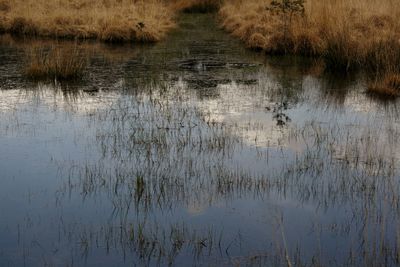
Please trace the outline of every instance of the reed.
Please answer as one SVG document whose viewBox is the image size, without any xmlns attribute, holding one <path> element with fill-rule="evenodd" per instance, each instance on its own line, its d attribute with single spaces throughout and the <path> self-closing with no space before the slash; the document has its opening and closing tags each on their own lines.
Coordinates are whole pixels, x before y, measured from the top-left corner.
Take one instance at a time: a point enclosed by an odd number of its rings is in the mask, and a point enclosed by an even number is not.
<svg viewBox="0 0 400 267">
<path fill-rule="evenodd" d="M 34 79 L 48 79 L 67 80 L 81 78 L 87 65 L 87 59 L 80 51 L 77 47 L 65 49 L 67 48 L 62 49 L 54 47 L 48 48 L 34 48 L 30 51 L 25 70 L 27 76 Z"/>
</svg>

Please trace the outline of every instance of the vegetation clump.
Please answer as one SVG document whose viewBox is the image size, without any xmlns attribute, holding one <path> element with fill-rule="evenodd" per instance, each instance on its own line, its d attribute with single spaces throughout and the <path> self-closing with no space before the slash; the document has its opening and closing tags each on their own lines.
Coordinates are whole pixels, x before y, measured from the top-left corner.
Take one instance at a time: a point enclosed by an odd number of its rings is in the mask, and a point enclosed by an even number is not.
<svg viewBox="0 0 400 267">
<path fill-rule="evenodd" d="M 245 1 L 233 0 L 224 2 L 219 14 L 224 28 L 245 42 L 249 48 L 260 49 L 269 54 L 288 54 L 323 58 L 327 69 L 331 70 L 347 72 L 358 69 L 363 69 L 369 72 L 372 77 L 384 76 L 389 73 L 400 73 L 400 23 L 397 19 L 400 14 L 400 6 L 393 0 L 378 1 L 374 0 L 368 1 L 356 0 L 352 1 L 338 0 L 328 0 L 322 1 L 310 0 L 306 1 L 302 0 L 251 0 Z"/>
<path fill-rule="evenodd" d="M 380 80 L 376 81 L 369 85 L 367 92 L 370 94 L 375 95 L 382 97 L 387 97 L 391 98 L 398 97 L 400 96 L 400 74 L 396 73 L 392 74 L 386 74 L 384 78 Z"/>
<path fill-rule="evenodd" d="M 77 47 L 68 49 L 62 48 L 51 47 L 49 48 L 39 48 L 30 50 L 30 55 L 25 68 L 25 72 L 28 77 L 35 79 L 45 79 L 68 80 L 81 78 L 87 65 L 87 58 L 80 51 Z"/>
<path fill-rule="evenodd" d="M 323 58 L 325 69 L 346 72 L 364 68 L 370 75 L 372 83 L 371 88 L 381 87 L 387 87 L 387 76 L 400 74 L 400 22 L 397 18 L 400 14 L 400 7 L 396 0 L 371 0 L 367 1 L 359 0 L 348 1 L 344 0 L 224 0 L 100 0 L 48 0 L 0 0 L 0 33 L 9 33 L 22 36 L 29 36 L 76 39 L 95 39 L 106 42 L 155 42 L 161 40 L 174 25 L 174 17 L 177 12 L 210 12 L 219 10 L 219 15 L 223 27 L 244 42 L 250 48 L 264 51 L 269 54 L 288 54 Z M 385 77 L 380 80 L 375 77 Z"/>
<path fill-rule="evenodd" d="M 154 42 L 160 40 L 174 25 L 174 11 L 166 2 L 154 0 L 144 1 L 120 0 L 62 0 L 58 1 L 52 0 L 48 1 L 40 0 L 36 1 L 32 0 L 0 0 L 0 29 L 8 33 L 25 36 L 33 36 L 57 38 L 82 39 L 96 39 L 107 42 L 128 42 L 132 41 L 143 42 Z"/>
</svg>

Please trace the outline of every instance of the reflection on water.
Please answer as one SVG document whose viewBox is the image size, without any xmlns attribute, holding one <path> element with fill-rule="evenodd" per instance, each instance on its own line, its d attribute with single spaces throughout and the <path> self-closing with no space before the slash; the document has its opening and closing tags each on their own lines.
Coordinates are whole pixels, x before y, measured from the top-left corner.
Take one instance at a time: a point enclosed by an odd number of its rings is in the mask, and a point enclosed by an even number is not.
<svg viewBox="0 0 400 267">
<path fill-rule="evenodd" d="M 110 46 L 92 43 L 77 44 L 90 56 L 90 65 L 83 81 L 61 84 L 53 81 L 35 82 L 24 78 L 23 70 L 26 51 L 33 45 L 76 45 L 68 42 L 14 40 L 6 35 L 2 37 L 0 49 L 1 66 L 0 117 L 0 266 L 128 266 L 159 265 L 264 266 L 343 265 L 394 266 L 399 263 L 399 158 L 399 113 L 395 103 L 380 102 L 365 96 L 362 77 L 339 77 L 318 73 L 318 63 L 294 58 L 268 58 L 243 49 L 240 44 L 216 28 L 210 15 L 184 15 L 181 27 L 164 42 L 150 46 Z"/>
</svg>

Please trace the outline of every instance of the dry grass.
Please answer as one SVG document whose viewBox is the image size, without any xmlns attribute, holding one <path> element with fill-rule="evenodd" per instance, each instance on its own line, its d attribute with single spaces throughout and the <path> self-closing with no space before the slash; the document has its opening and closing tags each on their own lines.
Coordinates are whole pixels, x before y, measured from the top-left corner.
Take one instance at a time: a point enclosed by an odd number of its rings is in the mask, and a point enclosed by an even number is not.
<svg viewBox="0 0 400 267">
<path fill-rule="evenodd" d="M 61 48 L 52 47 L 48 48 L 34 48 L 30 51 L 30 55 L 25 70 L 27 76 L 34 79 L 47 79 L 68 80 L 82 77 L 82 76 L 87 64 L 87 59 L 77 47 L 69 48 Z"/>
<path fill-rule="evenodd" d="M 398 88 L 388 81 L 399 76 L 400 70 L 400 18 L 400 3 L 396 0 L 326 0 L 322 1 L 314 0 L 305 1 L 305 13 L 297 13 L 290 17 L 285 14 L 269 10 L 271 0 L 233 0 L 225 2 L 219 13 L 221 18 L 223 27 L 237 37 L 244 41 L 249 48 L 261 50 L 271 54 L 290 54 L 319 57 L 323 58 L 327 69 L 346 72 L 356 69 L 363 69 L 371 73 L 373 77 L 385 77 L 373 82 L 368 90 L 381 94 L 385 94 L 389 96 L 399 96 Z"/>
<path fill-rule="evenodd" d="M 174 26 L 173 18 L 174 16 L 174 11 L 162 1 L 158 0 L 141 1 L 133 0 L 0 0 L 0 30 L 14 34 L 32 36 L 64 38 L 95 39 L 110 42 L 124 42 L 128 41 L 151 42 L 157 41 L 164 37 L 167 31 Z"/>
<path fill-rule="evenodd" d="M 269 53 L 282 54 L 293 54 L 311 56 L 323 56 L 328 67 L 347 71 L 355 68 L 364 67 L 370 70 L 379 71 L 398 69 L 400 61 L 400 23 L 398 19 L 400 15 L 400 3 L 396 0 L 386 0 L 382 1 L 374 0 L 308 0 L 305 5 L 305 15 L 298 14 L 289 19 L 283 15 L 267 10 L 270 5 L 270 0 L 235 0 L 226 1 L 220 11 L 223 27 L 242 40 L 251 48 L 261 49 Z"/>
<path fill-rule="evenodd" d="M 383 97 L 388 97 L 392 98 L 400 96 L 400 74 L 396 73 L 392 74 L 386 74 L 382 80 L 379 80 L 371 84 L 368 88 L 367 92 L 371 94 L 376 95 Z"/>
</svg>

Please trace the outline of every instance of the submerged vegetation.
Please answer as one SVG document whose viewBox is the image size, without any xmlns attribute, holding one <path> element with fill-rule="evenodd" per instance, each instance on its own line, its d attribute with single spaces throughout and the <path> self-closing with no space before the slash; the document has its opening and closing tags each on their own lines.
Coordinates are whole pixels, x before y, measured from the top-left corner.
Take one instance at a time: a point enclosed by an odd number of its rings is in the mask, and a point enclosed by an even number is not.
<svg viewBox="0 0 400 267">
<path fill-rule="evenodd" d="M 84 127 L 73 134 L 78 137 L 76 147 L 88 147 L 98 156 L 81 162 L 71 158 L 66 161 L 60 156 L 54 159 L 59 164 L 57 172 L 62 181 L 55 195 L 60 210 L 68 209 L 70 202 L 78 202 L 82 208 L 92 205 L 113 214 L 104 217 L 99 214 L 94 225 L 67 223 L 68 215 L 54 228 L 59 231 L 60 247 L 81 245 L 77 250 L 92 261 L 98 251 L 103 254 L 118 251 L 126 257 L 133 257 L 140 266 L 168 265 L 257 266 L 331 266 L 333 261 L 335 266 L 396 266 L 400 255 L 398 245 L 400 238 L 398 226 L 400 197 L 398 190 L 400 183 L 397 166 L 397 126 L 389 123 L 372 128 L 360 121 L 357 127 L 348 127 L 342 121 L 330 120 L 336 116 L 328 112 L 328 123 L 317 121 L 311 116 L 304 122 L 281 131 L 279 146 L 262 146 L 259 142 L 267 137 L 271 128 L 265 122 L 266 117 L 219 121 L 212 109 L 213 100 L 199 101 L 187 86 L 172 82 L 148 85 L 147 91 L 133 93 L 106 103 L 105 109 L 86 110 L 86 103 L 76 104 L 83 107 L 79 125 Z M 236 104 L 243 98 L 251 98 L 251 103 L 259 101 L 263 86 L 253 84 L 240 88 L 228 87 L 216 109 L 227 115 L 232 110 L 241 109 Z M 244 208 L 237 204 L 241 200 L 262 204 L 257 214 L 250 213 L 251 207 L 245 206 L 246 225 L 235 222 L 239 232 L 232 231 L 228 222 L 218 223 L 231 213 Z M 273 208 L 275 202 L 287 209 L 285 202 L 293 202 L 302 215 L 295 225 Z M 192 210 L 201 214 L 196 218 L 209 218 L 198 212 L 209 208 L 228 213 L 219 213 L 200 225 L 192 224 L 197 215 L 180 218 L 182 210 Z M 265 230 L 255 229 L 260 245 L 254 249 L 248 224 L 253 226 L 255 218 Z M 18 114 L 18 119 L 9 125 L 24 128 L 20 121 L 24 117 Z M 285 145 L 291 142 L 300 145 L 296 153 Z M 188 254 L 190 264 L 182 264 L 180 260 Z M 305 241 L 286 229 L 293 227 Z M 263 96 L 272 101 L 273 94 Z M 66 123 L 61 117 L 59 123 Z M 330 247 L 337 243 L 335 250 Z"/>
</svg>

